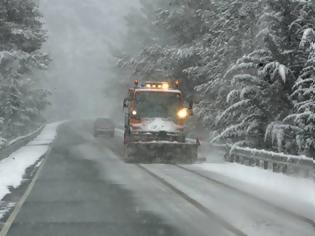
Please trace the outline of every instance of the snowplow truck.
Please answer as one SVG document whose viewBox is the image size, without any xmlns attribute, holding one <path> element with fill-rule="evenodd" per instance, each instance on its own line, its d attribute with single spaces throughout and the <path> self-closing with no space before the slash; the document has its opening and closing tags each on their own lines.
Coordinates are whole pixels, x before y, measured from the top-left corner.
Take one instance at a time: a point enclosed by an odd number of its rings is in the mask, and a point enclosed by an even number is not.
<svg viewBox="0 0 315 236">
<path fill-rule="evenodd" d="M 182 91 L 179 88 L 179 81 L 176 81 L 173 86 L 171 82 L 146 82 L 140 85 L 139 81 L 134 81 L 134 87 L 129 89 L 128 97 L 124 99 L 125 122 L 124 139 L 124 158 L 126 162 L 137 163 L 192 163 L 197 160 L 199 140 L 186 139 L 184 127 L 186 123 L 192 114 L 192 102 L 186 108 Z"/>
</svg>

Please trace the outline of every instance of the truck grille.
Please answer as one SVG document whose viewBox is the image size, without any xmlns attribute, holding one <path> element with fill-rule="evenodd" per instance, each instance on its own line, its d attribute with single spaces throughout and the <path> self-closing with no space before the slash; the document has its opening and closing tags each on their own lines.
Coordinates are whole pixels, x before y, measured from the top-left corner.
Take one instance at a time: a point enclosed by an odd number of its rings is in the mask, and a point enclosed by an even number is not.
<svg viewBox="0 0 315 236">
<path fill-rule="evenodd" d="M 131 140 L 134 142 L 145 142 L 160 141 L 179 142 L 184 142 L 184 135 L 183 135 L 180 133 L 175 133 L 169 132 L 162 131 L 158 132 L 136 132 L 131 135 Z"/>
</svg>

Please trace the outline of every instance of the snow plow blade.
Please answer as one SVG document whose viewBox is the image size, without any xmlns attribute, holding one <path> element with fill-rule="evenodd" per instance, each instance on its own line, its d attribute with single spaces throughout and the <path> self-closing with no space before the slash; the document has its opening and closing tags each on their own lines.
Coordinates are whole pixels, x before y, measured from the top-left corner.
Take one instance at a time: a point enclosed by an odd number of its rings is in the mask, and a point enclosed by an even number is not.
<svg viewBox="0 0 315 236">
<path fill-rule="evenodd" d="M 132 143 L 126 144 L 125 151 L 125 161 L 131 163 L 170 163 L 174 164 L 179 163 L 183 163 L 188 164 L 193 163 L 197 160 L 198 154 L 198 144 L 188 143 L 169 143 L 151 142 L 149 143 Z"/>
</svg>

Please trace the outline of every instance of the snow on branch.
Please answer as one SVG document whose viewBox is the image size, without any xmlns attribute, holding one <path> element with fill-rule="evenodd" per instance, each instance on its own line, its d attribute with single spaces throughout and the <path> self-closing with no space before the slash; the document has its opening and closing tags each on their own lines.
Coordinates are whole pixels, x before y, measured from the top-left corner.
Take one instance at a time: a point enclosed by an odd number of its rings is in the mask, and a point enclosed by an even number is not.
<svg viewBox="0 0 315 236">
<path fill-rule="evenodd" d="M 297 107 L 297 112 L 301 112 L 310 111 L 312 110 L 315 111 L 315 103 L 314 99 L 310 99 L 310 100 L 303 101 L 302 103 L 299 103 L 294 106 Z"/>
<path fill-rule="evenodd" d="M 240 83 L 248 85 L 252 85 L 264 87 L 268 86 L 268 83 L 260 79 L 259 77 L 248 74 L 240 74 L 235 76 L 234 76 L 232 80 L 232 85 L 234 86 L 238 83 Z"/>
<path fill-rule="evenodd" d="M 275 22 L 280 23 L 282 19 L 282 15 L 281 17 L 280 13 L 268 12 L 263 13 L 261 16 L 260 16 L 258 20 L 258 24 L 266 24 L 266 22 L 271 22 L 271 21 Z"/>
<path fill-rule="evenodd" d="M 236 111 L 240 113 L 245 109 L 250 107 L 251 105 L 252 107 L 252 101 L 250 99 L 246 99 L 241 101 L 240 101 L 232 105 L 223 112 L 217 119 L 217 124 L 220 124 L 223 120 L 224 119 L 230 115 L 231 113 Z"/>
<path fill-rule="evenodd" d="M 227 78 L 232 76 L 236 74 L 239 74 L 246 71 L 253 70 L 255 73 L 257 70 L 257 66 L 256 64 L 252 62 L 247 62 L 249 63 L 242 63 L 233 65 L 229 70 L 225 73 L 224 78 Z"/>
<path fill-rule="evenodd" d="M 294 114 L 288 115 L 283 121 L 283 122 L 287 122 L 294 121 L 296 123 L 300 122 L 299 121 L 299 120 L 304 119 L 313 114 L 311 113 L 313 112 L 307 111 L 306 112 Z"/>
<path fill-rule="evenodd" d="M 300 42 L 300 46 L 301 48 L 310 47 L 311 44 L 315 42 L 315 33 L 314 29 L 310 28 L 309 28 L 305 30 L 303 34 L 302 38 Z"/>
<path fill-rule="evenodd" d="M 264 67 L 263 72 L 266 75 L 270 75 L 271 82 L 277 81 L 276 80 L 278 76 L 279 76 L 284 84 L 288 83 L 289 76 L 291 73 L 291 72 L 288 67 L 287 67 L 284 65 L 274 61 L 269 63 Z"/>
<path fill-rule="evenodd" d="M 310 86 L 310 84 L 315 84 L 315 76 L 314 78 L 302 79 L 298 79 L 296 83 L 294 84 L 293 89 L 297 89 L 297 88 L 306 86 Z"/>
<path fill-rule="evenodd" d="M 285 124 L 278 122 L 274 122 L 269 125 L 268 126 L 265 133 L 265 142 L 268 142 L 270 139 L 272 144 L 277 144 L 278 151 L 281 152 L 282 152 L 283 144 L 285 140 L 285 133 L 288 132 L 292 132 L 296 133 L 304 131 L 303 130 L 297 126 L 293 125 Z"/>
<path fill-rule="evenodd" d="M 222 139 L 224 139 L 234 137 L 241 137 L 245 135 L 244 128 L 245 124 L 244 122 L 238 123 L 240 124 L 230 126 L 227 128 L 220 134 L 211 140 L 211 143 L 214 143 L 220 141 Z"/>
<path fill-rule="evenodd" d="M 252 98 L 254 97 L 261 92 L 260 88 L 256 86 L 248 86 L 244 87 L 241 91 L 240 95 L 240 99 L 243 100 L 248 98 Z"/>
<path fill-rule="evenodd" d="M 235 101 L 240 98 L 240 91 L 238 90 L 232 90 L 232 92 L 231 90 L 227 96 L 226 102 L 229 104 Z"/>
</svg>

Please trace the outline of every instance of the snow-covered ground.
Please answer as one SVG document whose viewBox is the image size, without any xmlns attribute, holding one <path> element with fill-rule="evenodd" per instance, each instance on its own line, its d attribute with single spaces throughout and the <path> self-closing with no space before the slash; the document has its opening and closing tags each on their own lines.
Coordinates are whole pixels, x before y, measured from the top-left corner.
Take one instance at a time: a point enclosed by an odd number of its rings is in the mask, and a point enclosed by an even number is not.
<svg viewBox="0 0 315 236">
<path fill-rule="evenodd" d="M 36 133 L 38 133 L 41 128 L 42 128 L 44 127 L 40 127 L 40 128 L 26 135 L 20 136 L 11 140 L 7 143 L 7 145 L 11 145 L 18 141 L 30 136 Z"/>
<path fill-rule="evenodd" d="M 201 145 L 199 155 L 207 158 L 207 163 L 197 164 L 190 166 L 184 166 L 195 170 L 200 171 L 205 175 L 245 192 L 278 206 L 286 209 L 297 214 L 315 220 L 315 184 L 312 179 L 308 179 L 289 176 L 279 173 L 274 173 L 270 170 L 266 170 L 256 167 L 250 167 L 234 163 L 226 163 L 224 160 L 224 151 L 215 150 L 204 143 Z M 124 131 L 120 129 L 116 129 L 116 135 L 122 137 Z"/>
<path fill-rule="evenodd" d="M 273 171 L 261 169 L 257 167 L 249 167 L 234 163 L 205 163 L 193 165 L 193 169 L 201 171 L 208 176 L 219 181 L 269 202 L 310 219 L 314 219 L 315 215 L 315 185 L 313 179 L 308 179 L 289 176 L 279 173 L 273 173 Z"/>
<path fill-rule="evenodd" d="M 57 128 L 63 123 L 67 121 L 61 121 L 55 123 L 49 124 L 44 128 L 40 135 L 28 144 L 28 146 L 35 145 L 47 145 L 51 144 L 54 140 L 57 134 Z"/>
<path fill-rule="evenodd" d="M 0 161 L 0 200 L 10 193 L 10 188 L 16 188 L 20 186 L 23 180 L 26 169 L 38 162 L 43 155 L 49 150 L 49 146 L 53 141 L 56 136 L 57 132 L 57 128 L 60 124 L 60 122 L 57 123 L 49 124 L 43 130 L 40 135 L 28 144 L 13 153 L 7 158 Z M 0 212 L 0 220 L 5 213 L 5 209 Z"/>
</svg>

